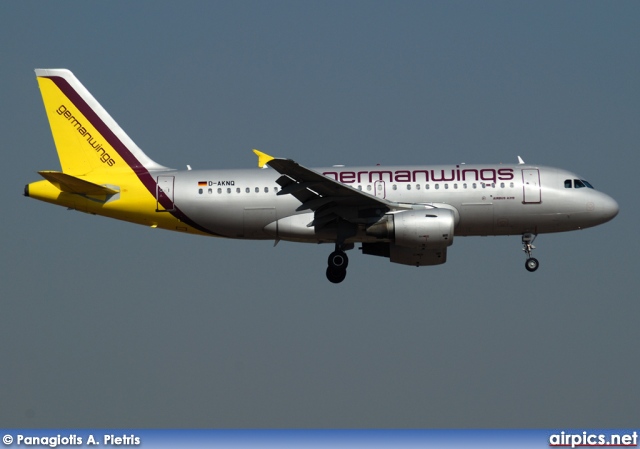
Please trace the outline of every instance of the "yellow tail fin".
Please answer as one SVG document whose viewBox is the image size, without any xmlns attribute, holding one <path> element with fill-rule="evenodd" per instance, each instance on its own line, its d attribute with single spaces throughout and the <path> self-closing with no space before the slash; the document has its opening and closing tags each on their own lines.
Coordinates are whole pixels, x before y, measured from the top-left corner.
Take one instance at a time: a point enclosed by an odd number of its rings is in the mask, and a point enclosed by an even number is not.
<svg viewBox="0 0 640 449">
<path fill-rule="evenodd" d="M 64 173 L 74 176 L 86 176 L 92 173 L 108 171 L 113 173 L 133 170 L 135 172 L 151 170 L 166 169 L 147 157 L 71 72 L 65 69 L 37 69 L 36 74 L 62 169 Z"/>
<path fill-rule="evenodd" d="M 26 184 L 24 191 L 25 196 L 76 210 L 132 222 L 157 228 L 212 235 L 210 231 L 193 220 L 174 204 L 174 170 L 161 166 L 149 158 L 130 138 L 72 73 L 65 69 L 37 69 L 36 74 L 61 166 L 63 171 L 39 171 L 40 175 L 46 179 Z"/>
</svg>

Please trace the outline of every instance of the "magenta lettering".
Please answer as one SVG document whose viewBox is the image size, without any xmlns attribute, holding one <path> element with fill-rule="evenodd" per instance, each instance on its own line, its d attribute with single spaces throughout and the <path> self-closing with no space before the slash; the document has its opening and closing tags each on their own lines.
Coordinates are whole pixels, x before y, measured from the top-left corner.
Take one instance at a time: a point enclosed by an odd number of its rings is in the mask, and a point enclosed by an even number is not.
<svg viewBox="0 0 640 449">
<path fill-rule="evenodd" d="M 412 170 L 404 169 L 392 171 L 391 170 L 351 171 L 347 170 L 322 172 L 323 175 L 345 184 L 362 183 L 373 183 L 377 181 L 396 182 L 400 183 L 409 182 L 440 182 L 463 181 L 485 181 L 492 182 L 513 180 L 515 176 L 513 168 L 485 168 L 479 169 L 467 168 L 461 169 L 457 165 L 455 169 L 443 169 L 433 170 L 420 169 Z"/>
</svg>

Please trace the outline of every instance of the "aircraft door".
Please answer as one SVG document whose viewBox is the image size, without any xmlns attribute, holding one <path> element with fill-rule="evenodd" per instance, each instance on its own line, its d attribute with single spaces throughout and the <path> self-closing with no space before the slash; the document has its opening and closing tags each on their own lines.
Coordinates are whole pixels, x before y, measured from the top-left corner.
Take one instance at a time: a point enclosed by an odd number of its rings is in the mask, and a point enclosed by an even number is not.
<svg viewBox="0 0 640 449">
<path fill-rule="evenodd" d="M 541 199 L 540 178 L 538 169 L 522 169 L 523 187 L 523 203 L 541 203 Z"/>
<path fill-rule="evenodd" d="M 156 212 L 167 211 L 174 211 L 174 176 L 157 176 L 156 195 L 157 203 Z"/>
<path fill-rule="evenodd" d="M 376 197 L 384 199 L 386 196 L 386 186 L 384 181 L 383 180 L 379 180 L 374 182 L 374 193 Z"/>
</svg>

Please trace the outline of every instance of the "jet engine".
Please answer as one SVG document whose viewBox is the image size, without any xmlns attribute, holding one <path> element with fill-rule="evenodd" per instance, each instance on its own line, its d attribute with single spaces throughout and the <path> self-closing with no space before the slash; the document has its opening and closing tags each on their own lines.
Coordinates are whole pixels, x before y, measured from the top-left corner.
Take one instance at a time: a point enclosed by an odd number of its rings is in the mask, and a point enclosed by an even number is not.
<svg viewBox="0 0 640 449">
<path fill-rule="evenodd" d="M 411 210 L 387 214 L 381 219 L 367 228 L 366 234 L 382 239 L 387 239 L 399 246 L 409 248 L 441 249 L 450 246 L 453 242 L 454 235 L 455 217 L 452 209 L 434 208 L 433 209 Z"/>
</svg>

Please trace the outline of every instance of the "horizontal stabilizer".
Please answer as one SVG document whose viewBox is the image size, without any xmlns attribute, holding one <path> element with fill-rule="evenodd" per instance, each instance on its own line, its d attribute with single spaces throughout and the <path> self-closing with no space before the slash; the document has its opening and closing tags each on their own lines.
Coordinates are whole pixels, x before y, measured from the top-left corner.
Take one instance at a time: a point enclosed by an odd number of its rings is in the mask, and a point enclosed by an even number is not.
<svg viewBox="0 0 640 449">
<path fill-rule="evenodd" d="M 39 171 L 38 173 L 63 192 L 85 195 L 113 195 L 119 192 L 118 191 L 101 185 L 95 184 L 61 172 L 53 171 Z"/>
</svg>

